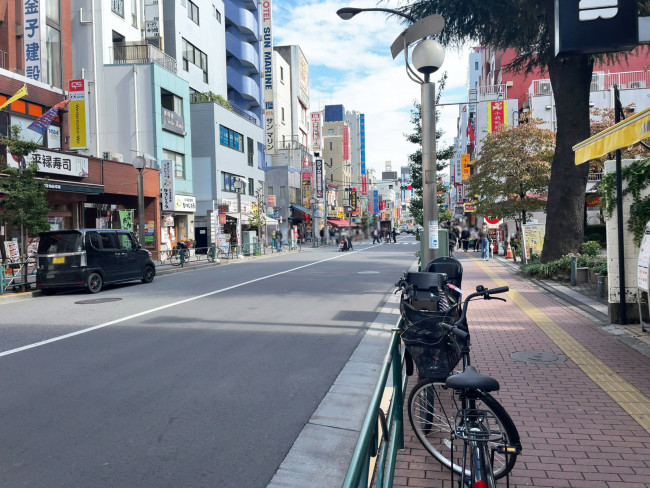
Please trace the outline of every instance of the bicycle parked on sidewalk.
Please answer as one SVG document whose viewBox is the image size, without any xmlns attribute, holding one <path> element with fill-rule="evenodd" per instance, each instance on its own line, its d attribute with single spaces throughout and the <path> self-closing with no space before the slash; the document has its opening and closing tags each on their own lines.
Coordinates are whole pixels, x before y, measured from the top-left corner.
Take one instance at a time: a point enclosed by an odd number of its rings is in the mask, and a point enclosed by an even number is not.
<svg viewBox="0 0 650 488">
<path fill-rule="evenodd" d="M 170 256 L 170 261 L 172 265 L 177 266 L 189 261 L 190 257 L 190 252 L 186 244 L 182 242 L 178 242 L 175 248 L 171 251 Z"/>
<path fill-rule="evenodd" d="M 462 304 L 458 319 L 448 312 L 418 310 L 406 303 L 401 304 L 403 329 L 402 338 L 408 354 L 416 365 L 419 381 L 411 390 L 408 401 L 409 420 L 418 439 L 426 449 L 437 461 L 450 470 L 453 486 L 454 475 L 458 475 L 458 486 L 462 488 L 494 488 L 497 480 L 506 477 L 506 486 L 509 486 L 509 475 L 521 450 L 519 434 L 512 420 L 506 411 L 489 393 L 500 389 L 497 380 L 479 373 L 470 363 L 470 336 L 466 316 L 469 302 L 476 298 L 505 300 L 491 295 L 507 292 L 509 287 L 487 289 L 478 285 L 476 292 L 469 295 Z M 462 372 L 450 375 L 462 358 Z"/>
</svg>

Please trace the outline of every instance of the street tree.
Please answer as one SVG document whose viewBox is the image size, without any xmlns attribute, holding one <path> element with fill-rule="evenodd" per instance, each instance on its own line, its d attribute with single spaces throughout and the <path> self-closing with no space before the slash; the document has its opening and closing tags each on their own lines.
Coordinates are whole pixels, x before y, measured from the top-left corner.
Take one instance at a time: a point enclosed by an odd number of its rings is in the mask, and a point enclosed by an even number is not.
<svg viewBox="0 0 650 488">
<path fill-rule="evenodd" d="M 408 156 L 411 181 L 414 193 L 409 207 L 415 222 L 420 225 L 423 225 L 423 207 L 422 198 L 423 194 L 422 175 L 422 142 L 421 103 L 415 102 L 414 107 L 411 111 L 411 121 L 413 125 L 414 132 L 410 134 L 405 134 L 407 141 L 417 145 L 418 149 L 415 152 Z M 454 149 L 453 145 L 445 148 L 438 148 L 436 156 L 436 168 L 439 173 L 449 165 L 449 161 L 453 155 Z M 444 89 L 447 78 L 446 72 L 438 83 L 438 89 L 436 95 L 436 103 L 439 103 L 440 98 Z M 439 221 L 442 221 L 441 215 L 446 217 L 444 206 L 444 197 L 439 191 L 437 200 L 439 208 Z M 436 129 L 435 139 L 437 148 L 443 133 L 440 129 Z M 440 114 L 437 110 L 435 114 L 436 127 L 438 127 Z M 443 186 L 439 183 L 438 190 L 444 190 Z"/>
<path fill-rule="evenodd" d="M 476 213 L 495 218 L 514 218 L 517 222 L 526 223 L 528 212 L 545 210 L 554 147 L 555 135 L 550 130 L 540 129 L 537 125 L 543 121 L 534 119 L 526 123 L 522 123 L 515 127 L 505 127 L 496 132 L 489 134 L 485 138 L 475 166 L 476 172 L 468 179 L 468 194 L 477 196 Z"/>
<path fill-rule="evenodd" d="M 0 179 L 0 193 L 5 194 L 0 203 L 0 210 L 3 219 L 8 225 L 18 227 L 20 236 L 19 243 L 20 252 L 23 260 L 27 258 L 27 234 L 35 235 L 50 228 L 46 215 L 50 212 L 46 196 L 45 179 L 36 179 L 37 163 L 26 164 L 27 156 L 39 148 L 40 144 L 22 139 L 20 127 L 11 125 L 10 136 L 0 138 L 0 144 L 8 148 L 11 154 L 17 163 L 17 168 L 8 165 L 6 159 L 0 169 L 6 176 Z"/>
<path fill-rule="evenodd" d="M 592 55 L 578 54 L 555 56 L 554 35 L 554 0 L 529 0 L 497 2 L 487 2 L 480 0 L 417 0 L 401 7 L 402 11 L 417 19 L 433 14 L 440 14 L 445 20 L 445 27 L 439 35 L 439 41 L 446 46 L 461 45 L 465 42 L 475 42 L 480 45 L 488 45 L 501 50 L 514 48 L 519 55 L 505 68 L 517 72 L 528 73 L 538 69 L 549 74 L 554 94 L 557 120 L 557 137 L 548 195 L 546 233 L 541 261 L 546 262 L 556 259 L 570 252 L 577 252 L 583 241 L 584 229 L 583 221 L 588 165 L 575 165 L 572 146 L 589 137 L 589 95 L 594 59 Z M 650 0 L 639 0 L 640 13 L 646 16 L 650 8 Z"/>
</svg>

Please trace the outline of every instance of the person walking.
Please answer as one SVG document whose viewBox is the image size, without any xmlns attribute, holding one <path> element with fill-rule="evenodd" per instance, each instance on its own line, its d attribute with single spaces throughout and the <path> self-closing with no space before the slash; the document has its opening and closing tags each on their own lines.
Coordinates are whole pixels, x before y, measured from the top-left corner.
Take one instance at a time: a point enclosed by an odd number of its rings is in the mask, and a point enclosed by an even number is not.
<svg viewBox="0 0 650 488">
<path fill-rule="evenodd" d="M 469 239 L 470 234 L 467 228 L 463 228 L 461 232 L 461 244 L 464 251 L 466 252 L 468 251 Z"/>
<path fill-rule="evenodd" d="M 473 248 L 474 252 L 478 252 L 481 244 L 479 240 L 478 233 L 476 227 L 472 227 L 470 231 L 470 239 L 472 240 Z"/>
<path fill-rule="evenodd" d="M 454 229 L 450 229 L 449 232 L 449 256 L 452 257 L 458 241 L 458 238 L 456 234 L 453 230 Z"/>
<path fill-rule="evenodd" d="M 373 229 L 372 232 L 371 231 L 373 241 L 372 242 L 373 245 L 378 242 L 379 242 L 378 237 L 378 233 L 376 229 Z"/>
<path fill-rule="evenodd" d="M 282 232 L 278 229 L 276 233 L 276 237 L 277 251 L 281 251 L 282 249 Z"/>
<path fill-rule="evenodd" d="M 488 237 L 487 232 L 483 232 L 483 235 L 481 243 L 482 258 L 486 261 L 490 260 L 489 259 L 489 241 Z"/>
<path fill-rule="evenodd" d="M 397 234 L 396 229 L 393 228 L 392 233 L 393 244 L 394 243 L 396 243 L 396 238 Z"/>
</svg>

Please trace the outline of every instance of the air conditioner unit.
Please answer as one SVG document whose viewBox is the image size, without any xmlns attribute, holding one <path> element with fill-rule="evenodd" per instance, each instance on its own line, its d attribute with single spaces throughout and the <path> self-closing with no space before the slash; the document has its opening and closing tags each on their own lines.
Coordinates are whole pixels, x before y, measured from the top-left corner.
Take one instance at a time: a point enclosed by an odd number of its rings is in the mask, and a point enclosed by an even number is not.
<svg viewBox="0 0 650 488">
<path fill-rule="evenodd" d="M 635 88 L 645 88 L 646 86 L 646 82 L 644 81 L 632 81 L 634 82 L 630 82 L 628 86 L 629 86 L 630 89 Z"/>
<path fill-rule="evenodd" d="M 541 95 L 549 95 L 552 93 L 552 89 L 551 82 L 549 81 L 542 81 L 538 83 L 538 94 Z"/>
<path fill-rule="evenodd" d="M 119 153 L 107 152 L 103 152 L 103 158 L 106 159 L 118 162 L 123 162 L 123 155 Z"/>
</svg>

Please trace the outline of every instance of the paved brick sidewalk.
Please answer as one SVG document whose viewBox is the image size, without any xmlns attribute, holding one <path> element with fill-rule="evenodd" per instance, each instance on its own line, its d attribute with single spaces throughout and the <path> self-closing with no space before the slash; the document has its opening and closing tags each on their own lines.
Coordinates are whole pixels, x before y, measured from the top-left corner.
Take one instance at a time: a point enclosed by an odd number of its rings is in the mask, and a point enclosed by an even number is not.
<svg viewBox="0 0 650 488">
<path fill-rule="evenodd" d="M 469 324 L 472 335 L 472 362 L 480 372 L 499 378 L 501 390 L 493 395 L 507 410 L 517 425 L 524 448 L 510 479 L 510 487 L 536 486 L 543 487 L 650 487 L 650 418 L 643 416 L 650 404 L 650 359 L 631 348 L 581 314 L 566 306 L 529 281 L 515 275 L 495 261 L 485 262 L 472 259 L 471 254 L 457 253 L 464 266 L 463 289 L 469 292 L 479 284 L 491 287 L 503 280 L 515 291 L 506 303 L 495 301 L 477 301 L 470 304 Z M 411 430 L 405 404 L 405 450 L 398 454 L 394 487 L 450 487 L 449 474 L 421 446 Z M 510 354 L 523 351 L 540 351 L 569 356 L 565 362 L 532 364 L 512 360 Z M 629 400 L 642 409 L 636 420 L 620 405 L 630 406 Z M 622 383 L 634 392 L 632 400 L 616 391 Z M 597 382 L 592 377 L 614 380 Z M 412 376 L 409 388 L 416 382 Z M 542 311 L 542 320 L 535 317 Z"/>
</svg>

